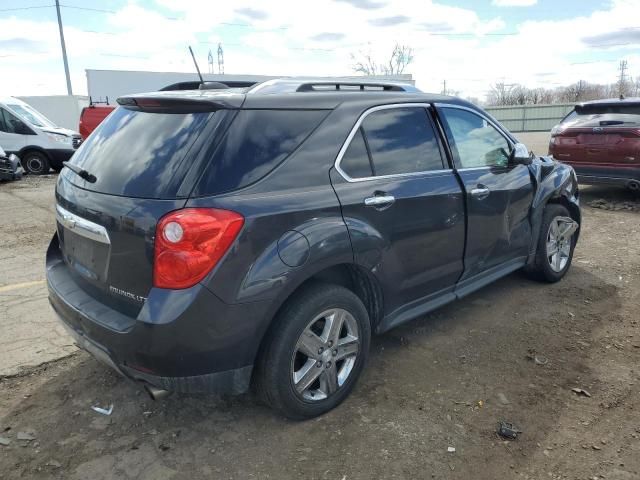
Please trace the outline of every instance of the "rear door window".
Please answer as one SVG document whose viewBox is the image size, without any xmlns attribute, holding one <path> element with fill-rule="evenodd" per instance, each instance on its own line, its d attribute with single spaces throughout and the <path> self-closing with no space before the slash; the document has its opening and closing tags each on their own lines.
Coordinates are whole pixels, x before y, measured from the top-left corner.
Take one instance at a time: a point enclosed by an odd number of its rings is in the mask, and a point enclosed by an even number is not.
<svg viewBox="0 0 640 480">
<path fill-rule="evenodd" d="M 224 115 L 220 112 L 188 113 L 153 113 L 133 110 L 120 107 L 102 123 L 82 145 L 72 158 L 72 163 L 86 170 L 97 178 L 95 183 L 85 182 L 69 171 L 63 170 L 63 174 L 71 182 L 86 189 L 103 193 L 142 198 L 174 198 L 191 164 L 195 154 L 190 149 L 206 124 L 216 115 Z"/>
<path fill-rule="evenodd" d="M 340 168 L 351 178 L 363 178 L 373 176 L 373 171 L 361 128 L 359 128 L 351 141 L 340 162 Z"/>
<path fill-rule="evenodd" d="M 376 111 L 366 116 L 362 124 L 365 136 L 371 155 L 374 170 L 376 176 L 424 172 L 443 169 L 443 162 L 437 138 L 425 108 L 421 107 L 399 107 Z"/>
<path fill-rule="evenodd" d="M 213 195 L 241 188 L 257 181 L 265 176 L 281 163 L 305 140 L 329 112 L 321 110 L 240 110 L 227 132 L 221 141 L 194 192 L 195 196 Z"/>
</svg>

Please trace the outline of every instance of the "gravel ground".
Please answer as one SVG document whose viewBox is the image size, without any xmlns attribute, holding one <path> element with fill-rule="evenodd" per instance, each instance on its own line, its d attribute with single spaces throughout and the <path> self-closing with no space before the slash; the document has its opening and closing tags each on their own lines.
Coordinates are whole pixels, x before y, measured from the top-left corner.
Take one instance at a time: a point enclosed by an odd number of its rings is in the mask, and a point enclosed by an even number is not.
<svg viewBox="0 0 640 480">
<path fill-rule="evenodd" d="M 563 281 L 554 285 L 534 283 L 517 272 L 456 303 L 374 339 L 369 367 L 352 395 L 341 407 L 318 419 L 296 423 L 282 419 L 248 395 L 237 397 L 207 397 L 175 395 L 159 402 L 150 401 L 136 386 L 118 376 L 83 352 L 0 379 L 0 476 L 4 479 L 32 478 L 89 479 L 294 479 L 413 479 L 417 478 L 488 479 L 506 478 L 551 479 L 640 479 L 640 335 L 638 310 L 640 298 L 640 202 L 622 190 L 590 187 L 583 190 L 583 230 L 572 269 Z M 522 432 L 515 441 L 504 441 L 494 433 L 499 420 L 515 423 Z M 50 228 L 44 223 L 42 232 L 31 226 L 24 236 L 40 248 Z M 90 406 L 114 406 L 108 417 L 91 410 Z M 610 208 L 588 206 L 601 198 Z M 25 262 L 37 254 L 26 248 Z M 617 209 L 623 203 L 635 208 Z M 3 239 L 15 234 L 2 232 Z M 5 244 L 0 251 L 6 257 Z"/>
</svg>

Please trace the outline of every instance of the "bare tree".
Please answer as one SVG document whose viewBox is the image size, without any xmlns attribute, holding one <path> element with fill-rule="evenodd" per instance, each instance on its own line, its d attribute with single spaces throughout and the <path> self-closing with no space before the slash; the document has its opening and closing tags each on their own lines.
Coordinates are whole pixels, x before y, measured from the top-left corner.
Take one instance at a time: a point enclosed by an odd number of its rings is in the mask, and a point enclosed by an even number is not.
<svg viewBox="0 0 640 480">
<path fill-rule="evenodd" d="M 366 52 L 361 51 L 356 55 L 351 53 L 351 59 L 353 63 L 352 68 L 355 72 L 361 73 L 364 75 L 377 75 L 380 70 L 378 64 L 373 57 L 370 51 Z"/>
<path fill-rule="evenodd" d="M 370 50 L 365 52 L 361 51 L 356 54 L 351 53 L 352 67 L 355 72 L 367 75 L 393 75 L 402 74 L 405 70 L 413 61 L 414 57 L 412 48 L 406 45 L 395 44 L 390 57 L 386 62 L 378 62 Z"/>
<path fill-rule="evenodd" d="M 503 82 L 498 82 L 490 87 L 490 90 L 487 96 L 487 104 L 491 106 L 504 106 L 516 104 L 515 100 L 514 89 L 517 86 L 513 84 L 507 84 Z"/>
<path fill-rule="evenodd" d="M 540 88 L 531 89 L 518 84 L 507 84 L 499 82 L 491 86 L 487 96 L 486 101 L 489 106 L 504 106 L 534 104 L 575 103 L 599 99 L 618 97 L 619 84 L 593 84 L 580 79 L 578 82 L 565 86 L 552 89 Z M 640 94 L 640 82 L 629 83 L 629 94 Z"/>
</svg>

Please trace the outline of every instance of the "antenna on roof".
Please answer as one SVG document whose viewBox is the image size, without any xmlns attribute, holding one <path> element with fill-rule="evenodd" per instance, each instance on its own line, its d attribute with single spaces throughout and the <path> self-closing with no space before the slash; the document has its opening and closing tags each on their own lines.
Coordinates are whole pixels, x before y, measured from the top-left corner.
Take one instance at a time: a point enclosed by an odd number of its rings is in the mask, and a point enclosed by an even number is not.
<svg viewBox="0 0 640 480">
<path fill-rule="evenodd" d="M 200 80 L 201 84 L 204 84 L 204 81 L 202 76 L 198 65 L 196 60 L 192 49 L 190 45 L 189 48 L 188 46 L 190 52 L 195 66 Z"/>
</svg>

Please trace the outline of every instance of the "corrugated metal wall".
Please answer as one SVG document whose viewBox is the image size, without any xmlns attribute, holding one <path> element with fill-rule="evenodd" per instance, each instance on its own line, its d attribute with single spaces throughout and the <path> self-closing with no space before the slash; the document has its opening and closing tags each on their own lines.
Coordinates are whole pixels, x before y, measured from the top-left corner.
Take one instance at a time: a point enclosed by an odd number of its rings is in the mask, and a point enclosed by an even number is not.
<svg viewBox="0 0 640 480">
<path fill-rule="evenodd" d="M 484 109 L 493 116 L 509 130 L 512 132 L 536 132 L 549 131 L 554 126 L 567 114 L 574 108 L 574 104 L 556 104 L 552 105 L 531 105 L 500 107 L 488 107 Z"/>
</svg>

